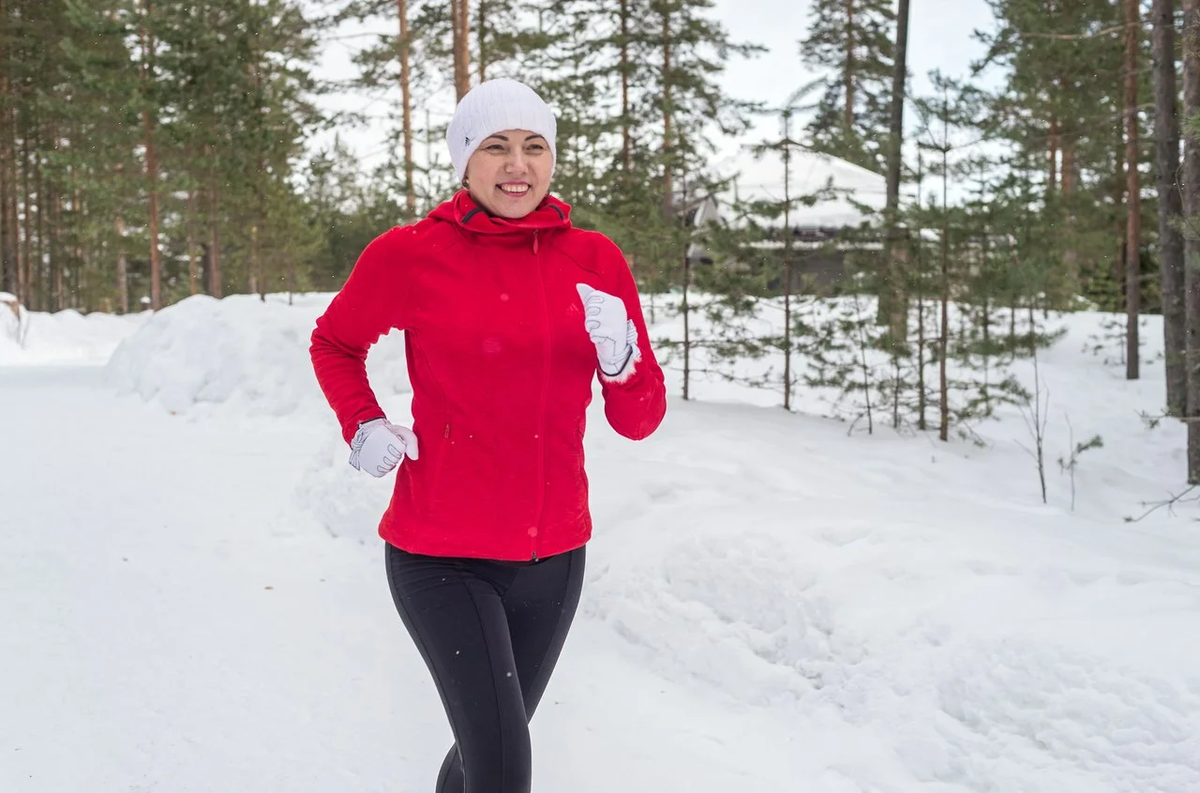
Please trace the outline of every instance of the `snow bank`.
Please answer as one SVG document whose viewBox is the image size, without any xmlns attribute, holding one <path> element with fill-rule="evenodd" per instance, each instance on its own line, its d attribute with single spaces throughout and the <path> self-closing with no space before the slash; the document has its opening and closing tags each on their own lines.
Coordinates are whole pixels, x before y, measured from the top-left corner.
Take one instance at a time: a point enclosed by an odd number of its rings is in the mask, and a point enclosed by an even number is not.
<svg viewBox="0 0 1200 793">
<path fill-rule="evenodd" d="M 1089 521 L 1037 502 L 1025 471 L 915 444 L 849 440 L 832 422 L 751 416 L 735 409 L 676 406 L 668 437 L 639 454 L 601 433 L 597 533 L 584 613 L 609 625 L 641 663 L 672 679 L 692 679 L 697 689 L 809 724 L 825 724 L 857 747 L 837 769 L 854 790 L 958 789 L 977 791 L 1188 791 L 1200 789 L 1200 592 L 1200 545 L 1183 526 L 1133 531 L 1119 520 Z M 896 764 L 886 771 L 873 755 L 875 746 Z"/>
<path fill-rule="evenodd" d="M 27 311 L 11 293 L 0 292 L 0 365 L 22 364 L 103 363 L 124 338 L 133 333 L 146 318 L 144 314 L 117 316 L 96 312 L 85 315 L 73 309 L 52 313 Z"/>
<path fill-rule="evenodd" d="M 316 320 L 333 295 L 305 295 L 289 305 L 285 297 L 271 295 L 266 302 L 253 295 L 237 295 L 219 300 L 206 296 L 194 296 L 157 313 L 115 350 L 107 367 L 108 380 L 120 393 L 132 393 L 176 413 L 224 411 L 232 415 L 284 416 L 304 411 L 331 413 L 317 384 L 308 354 L 310 336 Z M 367 369 L 380 396 L 408 390 L 402 335 L 392 332 L 374 348 Z"/>
</svg>

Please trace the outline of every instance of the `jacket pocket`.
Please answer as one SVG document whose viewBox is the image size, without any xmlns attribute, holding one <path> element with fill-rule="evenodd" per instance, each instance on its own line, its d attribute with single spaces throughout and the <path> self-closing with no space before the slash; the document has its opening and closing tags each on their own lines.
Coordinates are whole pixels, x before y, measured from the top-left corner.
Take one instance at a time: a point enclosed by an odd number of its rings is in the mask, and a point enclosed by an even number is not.
<svg viewBox="0 0 1200 793">
<path fill-rule="evenodd" d="M 446 461 L 453 448 L 451 436 L 451 422 L 445 421 L 439 429 L 440 437 L 437 444 L 437 454 L 428 478 L 422 500 L 426 508 L 427 513 L 433 513 L 437 502 L 437 496 L 440 486 L 443 472 L 446 466 Z"/>
</svg>

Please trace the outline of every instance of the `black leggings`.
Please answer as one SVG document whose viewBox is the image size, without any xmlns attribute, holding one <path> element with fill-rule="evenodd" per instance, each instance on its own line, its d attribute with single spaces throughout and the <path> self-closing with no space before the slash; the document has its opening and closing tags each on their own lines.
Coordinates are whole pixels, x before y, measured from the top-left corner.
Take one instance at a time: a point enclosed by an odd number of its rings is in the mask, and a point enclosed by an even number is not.
<svg viewBox="0 0 1200 793">
<path fill-rule="evenodd" d="M 584 547 L 531 563 L 436 557 L 413 554 L 386 544 L 387 579 L 398 611 L 431 673 L 450 721 L 455 740 L 440 769 L 436 793 L 529 793 L 531 786 L 531 748 L 528 724 L 544 692 L 567 635 L 579 601 L 585 564 Z"/>
</svg>

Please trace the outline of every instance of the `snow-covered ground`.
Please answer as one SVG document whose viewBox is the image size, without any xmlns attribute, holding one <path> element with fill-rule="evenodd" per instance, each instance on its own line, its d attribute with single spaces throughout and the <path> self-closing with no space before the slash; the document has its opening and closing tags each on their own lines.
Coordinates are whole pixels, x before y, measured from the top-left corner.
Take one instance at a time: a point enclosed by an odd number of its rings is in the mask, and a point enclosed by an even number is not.
<svg viewBox="0 0 1200 793">
<path fill-rule="evenodd" d="M 103 363 L 122 341 L 150 316 L 149 312 L 120 316 L 98 313 L 83 315 L 72 309 L 54 313 L 30 312 L 19 305 L 10 293 L 0 292 L 0 366 L 11 364 L 54 364 L 69 363 L 90 364 Z"/>
<path fill-rule="evenodd" d="M 594 404 L 586 443 L 597 530 L 579 619 L 533 726 L 538 793 L 792 791 L 808 793 L 1193 793 L 1200 789 L 1200 543 L 1192 503 L 1127 522 L 1182 488 L 1184 430 L 1170 421 L 1149 429 L 1138 414 L 1162 411 L 1161 326 L 1147 318 L 1143 380 L 1127 383 L 1121 367 L 1083 349 L 1102 330 L 1103 314 L 1051 318 L 1068 333 L 1039 359 L 1049 389 L 1047 505 L 1042 502 L 1024 421 L 1016 407 L 975 428 L 984 445 L 893 432 L 878 423 L 872 436 L 823 415 L 825 394 L 803 390 L 792 415 L 774 406 L 779 396 L 712 379 L 692 381 L 693 402 L 679 400 L 680 372 L 672 363 L 670 411 L 659 433 L 639 444 L 615 436 Z M 451 737 L 434 690 L 390 603 L 375 526 L 391 485 L 354 472 L 307 363 L 307 333 L 329 295 L 191 300 L 151 317 L 33 315 L 24 349 L 0 337 L 0 635 L 0 790 L 25 792 L 428 791 Z M 392 334 L 370 358 L 371 378 L 393 418 L 408 417 L 402 339 Z M 1055 460 L 1068 452 L 1067 417 L 1078 441 L 1099 433 L 1105 444 L 1082 455 L 1072 488 Z M 677 321 L 660 313 L 654 337 L 678 335 Z M 1031 383 L 1028 361 L 1013 372 Z"/>
</svg>

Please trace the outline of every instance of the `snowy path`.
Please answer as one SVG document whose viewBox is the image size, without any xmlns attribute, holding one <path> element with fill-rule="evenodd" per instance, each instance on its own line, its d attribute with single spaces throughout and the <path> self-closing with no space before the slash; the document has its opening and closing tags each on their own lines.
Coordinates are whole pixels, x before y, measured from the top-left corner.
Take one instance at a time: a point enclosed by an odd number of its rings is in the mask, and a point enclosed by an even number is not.
<svg viewBox="0 0 1200 793">
<path fill-rule="evenodd" d="M 426 791 L 449 738 L 435 694 L 391 607 L 376 546 L 332 538 L 309 525 L 291 525 L 286 505 L 327 428 L 278 421 L 201 423 L 164 414 L 102 388 L 99 368 L 0 368 L 3 530 L 0 534 L 0 698 L 0 790 L 16 793 L 186 793 L 190 791 Z M 798 789 L 787 738 L 760 717 L 744 718 L 638 669 L 613 649 L 606 628 L 582 618 L 535 724 L 535 791 L 656 791 L 672 789 L 671 779 L 687 778 L 687 790 Z"/>
</svg>

